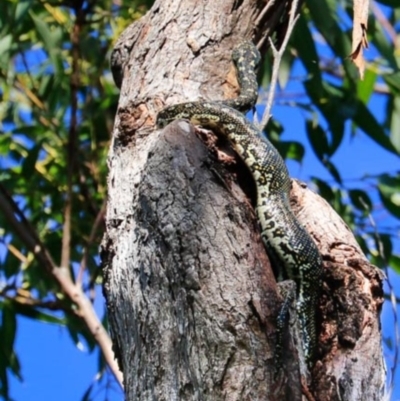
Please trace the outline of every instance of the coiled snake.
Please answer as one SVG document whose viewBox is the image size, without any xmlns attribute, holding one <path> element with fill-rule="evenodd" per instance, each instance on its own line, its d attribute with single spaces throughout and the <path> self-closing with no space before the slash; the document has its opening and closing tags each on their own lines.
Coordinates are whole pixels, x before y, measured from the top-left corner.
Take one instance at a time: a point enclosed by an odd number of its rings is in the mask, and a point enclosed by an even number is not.
<svg viewBox="0 0 400 401">
<path fill-rule="evenodd" d="M 234 50 L 232 57 L 238 71 L 238 78 L 242 94 L 235 99 L 218 102 L 199 101 L 179 104 L 164 108 L 157 116 L 157 126 L 163 127 L 175 119 L 185 119 L 194 124 L 211 129 L 227 137 L 235 150 L 247 165 L 255 181 L 257 189 L 257 204 L 256 209 L 261 228 L 261 236 L 277 276 L 278 280 L 291 279 L 296 283 L 296 307 L 302 330 L 305 357 L 309 365 L 312 361 L 316 343 L 316 313 L 322 270 L 322 262 L 320 254 L 313 240 L 294 215 L 290 207 L 289 194 L 291 183 L 286 165 L 276 149 L 269 141 L 262 137 L 257 127 L 249 122 L 240 111 L 245 111 L 253 107 L 257 99 L 257 85 L 255 69 L 260 59 L 260 54 L 252 43 L 244 42 Z"/>
</svg>

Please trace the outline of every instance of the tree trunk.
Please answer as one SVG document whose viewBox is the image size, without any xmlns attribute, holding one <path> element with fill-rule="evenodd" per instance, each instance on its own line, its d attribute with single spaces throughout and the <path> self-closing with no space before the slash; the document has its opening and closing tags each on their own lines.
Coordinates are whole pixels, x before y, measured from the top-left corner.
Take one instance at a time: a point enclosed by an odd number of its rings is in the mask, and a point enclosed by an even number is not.
<svg viewBox="0 0 400 401">
<path fill-rule="evenodd" d="M 148 14 L 125 31 L 116 46 L 112 58 L 113 73 L 117 84 L 122 85 L 109 159 L 107 230 L 102 243 L 102 257 L 104 268 L 104 288 L 115 351 L 124 374 L 126 400 L 300 400 L 305 396 L 319 400 L 380 400 L 384 382 L 384 368 L 380 343 L 379 312 L 382 301 L 381 276 L 376 268 L 369 265 L 345 224 L 320 197 L 295 182 L 292 189 L 293 209 L 314 238 L 323 256 L 326 274 L 321 302 L 319 359 L 310 378 L 300 373 L 296 334 L 290 330 L 285 337 L 284 371 L 275 375 L 276 317 L 282 302 L 260 237 L 252 203 L 254 192 L 248 172 L 237 159 L 229 158 L 230 163 L 221 163 L 196 134 L 194 127 L 184 121 L 176 121 L 161 131 L 154 128 L 156 114 L 164 105 L 202 98 L 216 100 L 237 96 L 237 85 L 231 59 L 232 47 L 245 38 L 259 39 L 285 30 L 285 18 L 291 2 L 278 2 L 267 10 L 266 2 L 251 0 L 163 0 L 156 2 Z"/>
</svg>

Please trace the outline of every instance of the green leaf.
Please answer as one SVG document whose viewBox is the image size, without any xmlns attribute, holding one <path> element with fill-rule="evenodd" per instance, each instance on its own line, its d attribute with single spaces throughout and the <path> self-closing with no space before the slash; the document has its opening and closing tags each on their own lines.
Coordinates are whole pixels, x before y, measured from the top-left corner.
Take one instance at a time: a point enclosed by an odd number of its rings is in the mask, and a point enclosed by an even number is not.
<svg viewBox="0 0 400 401">
<path fill-rule="evenodd" d="M 295 30 L 291 38 L 291 42 L 298 51 L 301 60 L 308 73 L 307 79 L 309 83 L 308 87 L 314 101 L 318 103 L 323 94 L 323 88 L 322 84 L 321 71 L 319 67 L 319 58 L 312 35 L 306 21 L 306 20 L 303 14 L 299 19 L 296 25 Z"/>
<path fill-rule="evenodd" d="M 364 104 L 368 104 L 368 100 L 369 101 L 372 94 L 374 93 L 375 85 L 377 81 L 378 75 L 377 73 L 374 69 L 368 68 L 365 71 L 363 80 L 358 80 L 357 85 L 357 91 L 358 97 Z"/>
<path fill-rule="evenodd" d="M 339 172 L 335 166 L 332 162 L 328 160 L 324 160 L 323 162 L 328 171 L 329 171 L 337 182 L 337 183 L 341 185 L 342 184 L 342 180 Z"/>
<path fill-rule="evenodd" d="M 7 361 L 3 354 L 1 344 L 0 347 L 0 395 L 7 401 L 9 401 L 8 393 L 9 391 L 8 379 L 7 374 L 7 370 L 8 366 Z"/>
<path fill-rule="evenodd" d="M 86 344 L 91 352 L 93 351 L 96 345 L 96 343 L 93 337 L 89 331 L 87 327 L 82 320 L 76 316 L 70 314 L 70 315 L 66 316 L 67 322 L 67 328 L 72 339 L 75 344 L 78 348 L 81 348 L 82 341 L 81 340 L 81 336 L 86 340 Z"/>
<path fill-rule="evenodd" d="M 280 137 L 284 130 L 283 126 L 280 122 L 273 118 L 271 118 L 268 123 L 267 127 L 265 128 L 264 133 L 271 141 L 275 143 L 280 141 Z"/>
<path fill-rule="evenodd" d="M 376 235 L 374 236 L 375 244 L 376 249 L 378 254 L 375 258 L 375 264 L 382 268 L 386 266 L 391 258 L 392 254 L 393 247 L 391 238 L 389 235 L 385 234 L 381 234 L 377 236 Z"/>
<path fill-rule="evenodd" d="M 394 349 L 394 347 L 392 337 L 388 336 L 383 336 L 383 341 L 387 348 L 391 351 L 395 350 Z"/>
<path fill-rule="evenodd" d="M 394 53 L 393 48 L 393 43 L 387 39 L 388 37 L 381 24 L 375 19 L 368 19 L 371 23 L 368 28 L 369 33 L 371 36 L 371 40 L 385 60 L 385 63 L 389 64 L 392 69 L 397 70 L 398 66 Z"/>
<path fill-rule="evenodd" d="M 31 18 L 35 25 L 40 38 L 43 41 L 45 48 L 49 53 L 49 54 L 55 51 L 57 47 L 56 47 L 58 43 L 57 42 L 56 38 L 50 28 L 48 24 L 42 19 L 38 17 L 31 11 L 30 14 Z"/>
<path fill-rule="evenodd" d="M 382 77 L 387 85 L 389 86 L 391 90 L 397 92 L 395 93 L 400 94 L 400 73 L 398 70 L 397 72 L 389 74 L 384 74 Z"/>
<path fill-rule="evenodd" d="M 320 195 L 327 201 L 331 204 L 334 202 L 335 198 L 335 194 L 330 185 L 329 185 L 324 181 L 316 177 L 311 178 L 316 185 L 317 185 L 319 192 Z"/>
<path fill-rule="evenodd" d="M 293 63 L 295 59 L 294 59 L 293 55 L 289 52 L 285 52 L 282 58 L 278 74 L 278 82 L 281 89 L 285 88 L 289 80 Z"/>
<path fill-rule="evenodd" d="M 316 155 L 320 161 L 324 160 L 326 156 L 330 155 L 330 150 L 327 136 L 325 132 L 322 128 L 317 122 L 313 120 L 307 119 L 306 122 L 306 130 L 308 138 L 313 149 Z"/>
<path fill-rule="evenodd" d="M 42 148 L 41 142 L 38 143 L 38 144 L 34 146 L 28 151 L 28 155 L 24 160 L 22 166 L 21 174 L 26 178 L 30 179 L 35 172 L 35 167 L 39 154 L 39 153 Z"/>
<path fill-rule="evenodd" d="M 22 380 L 22 377 L 20 373 L 20 365 L 17 357 L 14 351 L 14 344 L 16 333 L 16 320 L 15 311 L 13 305 L 10 301 L 5 301 L 2 305 L 1 315 L 0 338 L 0 352 L 4 358 L 4 362 L 3 369 L 10 369 L 13 374 L 20 380 Z M 0 371 L 2 370 L 0 367 Z"/>
<path fill-rule="evenodd" d="M 0 38 L 0 64 L 1 68 L 5 68 L 9 62 L 10 58 L 10 55 L 13 41 L 11 33 Z"/>
<path fill-rule="evenodd" d="M 23 378 L 20 371 L 22 369 L 21 368 L 18 357 L 14 351 L 12 351 L 10 355 L 9 364 L 11 371 L 14 375 L 16 377 L 20 380 L 18 381 L 23 381 Z"/>
<path fill-rule="evenodd" d="M 356 114 L 354 116 L 354 121 L 364 132 L 367 135 L 374 141 L 385 149 L 393 153 L 397 154 L 397 152 L 390 140 L 381 126 L 377 121 L 373 115 L 364 104 L 360 101 L 358 101 L 357 104 Z"/>
<path fill-rule="evenodd" d="M 29 9 L 32 7 L 32 0 L 18 0 L 17 4 L 16 5 L 14 17 L 14 22 L 17 26 L 18 25 L 23 22 Z"/>
<path fill-rule="evenodd" d="M 400 257 L 397 255 L 391 255 L 388 263 L 391 268 L 398 274 L 400 274 Z"/>
<path fill-rule="evenodd" d="M 90 397 L 94 386 L 94 383 L 92 383 L 85 392 L 82 397 L 81 401 L 90 401 L 93 399 Z"/>
<path fill-rule="evenodd" d="M 8 155 L 9 153 L 10 147 L 12 142 L 12 138 L 11 134 L 7 133 L 0 133 L 0 155 Z M 4 166 L 1 167 L 4 168 Z"/>
<path fill-rule="evenodd" d="M 370 213 L 373 209 L 373 206 L 370 198 L 366 192 L 358 189 L 354 189 L 348 191 L 351 201 L 356 208 L 364 212 Z"/>
<path fill-rule="evenodd" d="M 19 273 L 20 271 L 21 263 L 11 252 L 7 252 L 4 262 L 4 274 L 7 279 Z M 7 228 L 9 227 L 4 227 Z"/>
<path fill-rule="evenodd" d="M 378 182 L 378 186 L 379 194 L 383 204 L 392 215 L 400 219 L 400 176 L 391 176 L 384 174 L 379 178 Z"/>
<path fill-rule="evenodd" d="M 5 300 L 1 313 L 1 321 L 0 342 L 1 346 L 9 352 L 13 350 L 14 343 L 16 331 L 16 320 L 15 311 L 11 302 Z"/>
<path fill-rule="evenodd" d="M 60 52 L 61 48 L 60 43 L 60 34 L 59 29 L 50 29 L 49 25 L 43 20 L 34 15 L 32 11 L 30 11 L 30 15 L 36 27 L 38 33 L 44 44 L 44 48 L 48 53 L 52 63 L 52 67 L 56 70 L 56 76 L 61 77 L 64 75 L 64 71 Z"/>
<path fill-rule="evenodd" d="M 20 315 L 36 320 L 46 323 L 56 324 L 65 326 L 66 322 L 64 318 L 60 318 L 42 311 L 33 307 L 29 305 L 25 305 L 20 303 L 15 303 L 14 307 L 16 312 Z"/>
<path fill-rule="evenodd" d="M 390 104 L 391 108 L 390 113 L 390 136 L 391 142 L 396 149 L 398 154 L 400 155 L 400 96 L 394 96 Z"/>
<path fill-rule="evenodd" d="M 358 235 L 356 235 L 356 238 L 357 242 L 360 246 L 362 250 L 366 256 L 370 255 L 370 250 L 367 244 L 367 242 L 362 236 Z"/>
<path fill-rule="evenodd" d="M 346 119 L 350 117 L 353 112 L 353 108 L 348 106 L 347 102 L 344 101 L 344 93 L 343 89 L 324 82 L 323 87 L 323 96 L 318 99 L 313 99 L 313 94 L 312 83 L 307 80 L 304 84 L 308 95 L 314 100 L 315 105 L 321 112 L 329 124 L 329 129 L 332 139 L 328 147 L 329 149 L 328 155 L 333 155 L 341 143 L 344 133 L 344 123 Z"/>
<path fill-rule="evenodd" d="M 304 154 L 305 153 L 303 145 L 301 143 L 294 141 L 282 141 L 274 143 L 274 145 L 284 159 L 291 159 L 300 162 L 303 160 Z"/>
<path fill-rule="evenodd" d="M 317 28 L 331 47 L 335 55 L 345 60 L 351 52 L 351 43 L 346 33 L 341 30 L 337 21 L 339 19 L 338 15 L 337 2 L 328 2 L 325 0 L 307 0 L 307 6 L 309 9 L 314 23 Z"/>
<path fill-rule="evenodd" d="M 386 5 L 390 7 L 397 8 L 395 7 L 400 8 L 400 2 L 399 4 L 398 0 L 375 0 L 379 3 Z"/>
</svg>

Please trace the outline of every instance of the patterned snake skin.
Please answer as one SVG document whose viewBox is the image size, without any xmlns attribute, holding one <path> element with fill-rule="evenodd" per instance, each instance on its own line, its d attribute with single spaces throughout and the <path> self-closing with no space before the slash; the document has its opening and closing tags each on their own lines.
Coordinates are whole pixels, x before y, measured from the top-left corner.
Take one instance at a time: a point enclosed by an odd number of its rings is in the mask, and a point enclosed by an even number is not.
<svg viewBox="0 0 400 401">
<path fill-rule="evenodd" d="M 202 101 L 183 103 L 164 108 L 157 116 L 157 126 L 162 127 L 177 119 L 185 119 L 196 125 L 210 129 L 227 137 L 235 150 L 247 165 L 255 181 L 257 189 L 257 205 L 256 209 L 261 228 L 261 235 L 268 254 L 272 262 L 278 280 L 291 279 L 296 283 L 297 294 L 296 307 L 302 329 L 305 358 L 310 366 L 312 362 L 317 340 L 316 319 L 317 304 L 321 285 L 322 261 L 320 254 L 313 240 L 294 215 L 290 207 L 289 194 L 291 184 L 286 165 L 274 146 L 264 138 L 258 128 L 249 122 L 240 111 L 246 111 L 253 107 L 257 99 L 257 83 L 255 69 L 260 59 L 260 54 L 252 43 L 244 42 L 234 50 L 232 57 L 237 69 L 241 95 L 236 99 L 212 102 Z"/>
</svg>

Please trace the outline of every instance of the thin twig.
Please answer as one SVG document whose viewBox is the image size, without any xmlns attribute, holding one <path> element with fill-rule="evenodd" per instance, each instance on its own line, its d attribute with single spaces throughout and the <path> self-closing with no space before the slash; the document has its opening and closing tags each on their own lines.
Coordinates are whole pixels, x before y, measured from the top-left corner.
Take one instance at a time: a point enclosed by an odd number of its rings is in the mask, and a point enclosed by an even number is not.
<svg viewBox="0 0 400 401">
<path fill-rule="evenodd" d="M 291 5 L 289 19 L 287 29 L 285 33 L 285 36 L 279 49 L 279 52 L 276 48 L 271 38 L 269 38 L 270 45 L 272 50 L 274 59 L 273 63 L 273 67 L 271 81 L 267 101 L 266 107 L 261 121 L 258 126 L 262 131 L 266 126 L 271 116 L 271 112 L 273 100 L 275 95 L 276 85 L 277 85 L 279 69 L 283 54 L 286 49 L 289 39 L 294 28 L 296 22 L 299 16 L 297 13 L 298 5 L 298 0 L 293 0 Z"/>
<path fill-rule="evenodd" d="M 266 14 L 269 10 L 270 9 L 271 9 L 275 2 L 275 0 L 271 0 L 267 2 L 267 3 L 257 18 L 255 22 L 255 26 L 258 27 L 261 23 L 262 20 Z"/>
<path fill-rule="evenodd" d="M 63 311 L 67 313 L 77 313 L 73 309 L 69 308 L 58 300 L 52 301 L 43 301 L 33 298 L 31 298 L 19 295 L 19 294 L 11 296 L 7 294 L 2 294 L 4 297 L 6 299 L 17 304 L 36 308 L 47 309 L 53 311 Z"/>
<path fill-rule="evenodd" d="M 382 11 L 377 5 L 374 1 L 373 3 L 372 1 L 371 6 L 372 11 L 375 16 L 377 21 L 386 31 L 391 40 L 393 45 L 396 45 L 397 39 L 397 35 L 398 35 L 396 31 L 392 25 L 386 17 Z"/>
</svg>

